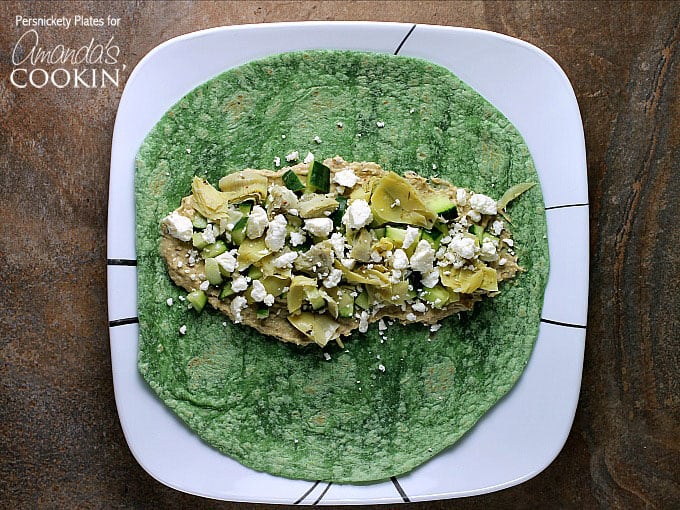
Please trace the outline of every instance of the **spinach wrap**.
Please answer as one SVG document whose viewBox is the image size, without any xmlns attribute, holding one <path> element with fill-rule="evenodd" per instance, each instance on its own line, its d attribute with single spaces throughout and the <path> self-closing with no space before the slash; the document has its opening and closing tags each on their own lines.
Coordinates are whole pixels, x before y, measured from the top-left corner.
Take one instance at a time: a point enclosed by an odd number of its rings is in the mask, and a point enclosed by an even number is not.
<svg viewBox="0 0 680 510">
<path fill-rule="evenodd" d="M 539 182 L 528 148 L 514 126 L 486 100 L 444 68 L 422 60 L 371 53 L 320 50 L 276 55 L 229 70 L 196 88 L 171 108 L 147 136 L 137 156 L 136 178 L 139 338 L 139 371 L 155 393 L 204 441 L 248 467 L 285 477 L 346 483 L 375 481 L 406 473 L 456 442 L 514 385 L 529 360 L 537 334 L 548 268 L 546 222 L 540 186 L 533 186 L 508 207 L 518 263 L 523 270 L 512 281 L 504 282 L 497 297 L 479 303 L 472 311 L 444 319 L 436 332 L 421 324 L 390 324 L 385 340 L 374 323 L 365 334 L 355 333 L 341 346 L 302 346 L 278 342 L 207 307 L 199 316 L 180 299 L 186 293 L 172 283 L 160 252 L 160 222 L 189 192 L 194 175 L 215 183 L 224 175 L 248 168 L 272 169 L 291 152 L 312 152 L 320 159 L 341 155 L 348 161 L 370 161 L 401 174 L 412 171 L 426 178 L 436 177 L 499 199 L 505 190 L 523 182 Z"/>
</svg>

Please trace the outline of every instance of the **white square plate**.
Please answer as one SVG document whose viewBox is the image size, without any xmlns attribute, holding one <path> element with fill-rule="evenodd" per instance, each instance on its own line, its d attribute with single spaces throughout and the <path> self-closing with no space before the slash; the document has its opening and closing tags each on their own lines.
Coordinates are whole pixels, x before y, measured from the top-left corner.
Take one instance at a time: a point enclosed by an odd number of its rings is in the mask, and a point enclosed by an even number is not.
<svg viewBox="0 0 680 510">
<path fill-rule="evenodd" d="M 111 347 L 116 402 L 124 434 L 137 461 L 158 481 L 184 492 L 222 500 L 298 504 L 367 504 L 440 499 L 482 494 L 518 484 L 535 476 L 550 464 L 564 445 L 572 423 L 579 394 L 584 349 L 588 286 L 588 199 L 584 137 L 577 101 L 566 75 L 550 56 L 528 43 L 495 33 L 471 29 L 392 23 L 308 22 L 225 27 L 196 32 L 167 41 L 145 56 L 130 76 L 120 102 L 113 135 L 108 214 L 108 291 Z M 518 384 L 460 442 L 404 477 L 377 484 L 346 485 L 290 480 L 252 471 L 200 441 L 152 392 L 137 371 L 138 328 L 137 324 L 134 195 L 134 157 L 146 135 L 167 109 L 196 86 L 227 69 L 270 54 L 316 48 L 364 50 L 424 58 L 449 69 L 482 94 L 514 123 L 526 140 L 538 170 L 546 206 L 551 264 L 539 336 L 530 361 Z"/>
</svg>

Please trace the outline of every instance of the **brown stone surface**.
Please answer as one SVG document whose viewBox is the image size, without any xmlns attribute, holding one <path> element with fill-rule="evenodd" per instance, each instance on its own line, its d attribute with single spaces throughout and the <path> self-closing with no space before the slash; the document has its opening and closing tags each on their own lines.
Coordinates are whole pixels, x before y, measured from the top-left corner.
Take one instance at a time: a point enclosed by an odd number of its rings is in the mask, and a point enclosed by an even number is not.
<svg viewBox="0 0 680 510">
<path fill-rule="evenodd" d="M 216 502 L 182 494 L 153 481 L 134 460 L 127 447 L 116 415 L 109 357 L 106 298 L 106 210 L 111 135 L 121 89 L 17 89 L 8 84 L 12 48 L 25 29 L 14 26 L 14 16 L 85 15 L 121 17 L 120 28 L 40 29 L 45 47 L 60 43 L 77 47 L 94 38 L 102 42 L 114 35 L 126 67 L 124 78 L 149 49 L 176 35 L 218 25 L 293 20 L 387 20 L 485 28 L 527 40 L 551 54 L 569 75 L 579 101 L 586 134 L 591 208 L 591 265 L 589 326 L 581 398 L 573 429 L 561 454 L 543 473 L 521 486 L 480 497 L 416 505 L 422 508 L 680 508 L 680 393 L 678 371 L 680 364 L 680 279 L 672 253 L 680 243 L 680 68 L 680 3 L 628 2 L 557 3 L 409 2 L 58 3 L 4 2 L 0 4 L 0 181 L 3 196 L 0 209 L 0 456 L 0 508 L 253 508 L 258 506 Z"/>
</svg>

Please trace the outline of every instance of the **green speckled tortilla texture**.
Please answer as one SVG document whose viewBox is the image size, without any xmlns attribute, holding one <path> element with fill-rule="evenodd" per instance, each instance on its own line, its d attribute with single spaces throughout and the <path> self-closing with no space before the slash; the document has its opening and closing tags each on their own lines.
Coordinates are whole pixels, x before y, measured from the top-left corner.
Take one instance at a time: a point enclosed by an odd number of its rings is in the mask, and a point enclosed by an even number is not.
<svg viewBox="0 0 680 510">
<path fill-rule="evenodd" d="M 300 348 L 265 337 L 250 328 L 233 324 L 210 308 L 198 316 L 176 300 L 181 291 L 171 283 L 159 252 L 159 222 L 189 193 L 193 175 L 205 176 L 214 185 L 223 174 L 247 168 L 273 168 L 273 159 L 297 149 L 302 156 L 312 150 L 318 159 L 340 155 L 349 161 L 373 161 L 400 173 L 412 170 L 424 176 L 436 176 L 497 198 L 514 183 L 538 180 L 528 149 L 514 126 L 477 93 L 445 69 L 421 60 L 377 54 L 333 51 L 313 51 L 272 56 L 225 72 L 192 91 L 169 110 L 144 141 L 137 158 L 136 189 L 138 273 L 138 303 L 140 323 L 139 370 L 158 396 L 206 442 L 249 467 L 285 477 L 342 482 L 377 481 L 409 471 L 453 444 L 513 387 L 529 360 L 537 334 L 548 267 L 545 215 L 540 187 L 534 187 L 509 208 L 519 261 L 527 271 L 502 286 L 500 295 L 477 306 L 474 312 L 447 319 L 434 336 L 423 325 L 389 326 L 387 342 L 381 343 L 374 324 L 367 334 L 355 334 L 343 348 L 329 348 L 332 359 L 326 362 L 319 347 Z M 182 323 L 187 325 L 186 336 L 177 334 Z M 175 306 L 167 307 L 166 298 L 175 297 Z"/>
</svg>

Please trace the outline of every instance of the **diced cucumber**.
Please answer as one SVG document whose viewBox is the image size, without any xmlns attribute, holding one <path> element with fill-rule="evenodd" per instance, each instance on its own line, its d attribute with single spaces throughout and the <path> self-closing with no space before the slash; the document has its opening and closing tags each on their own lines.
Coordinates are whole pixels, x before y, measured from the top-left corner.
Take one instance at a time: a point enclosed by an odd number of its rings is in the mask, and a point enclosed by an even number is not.
<svg viewBox="0 0 680 510">
<path fill-rule="evenodd" d="M 195 229 L 204 229 L 206 228 L 208 223 L 206 218 L 204 217 L 200 214 L 194 211 L 194 215 L 192 219 L 192 223 Z"/>
<path fill-rule="evenodd" d="M 406 233 L 406 229 L 397 228 L 395 227 L 387 226 L 385 229 L 385 237 L 397 241 L 402 244 L 405 239 Z"/>
<path fill-rule="evenodd" d="M 481 243 L 483 243 L 488 241 L 498 243 L 500 242 L 500 238 L 489 233 L 485 231 L 482 233 Z"/>
<path fill-rule="evenodd" d="M 385 237 L 386 237 L 386 229 L 383 227 L 379 228 L 372 229 L 372 230 L 377 240 L 379 240 Z"/>
<path fill-rule="evenodd" d="M 306 290 L 306 296 L 311 305 L 314 310 L 318 310 L 324 307 L 326 302 L 324 298 L 319 289 L 313 288 L 309 288 L 311 289 Z"/>
<path fill-rule="evenodd" d="M 330 217 L 333 222 L 335 227 L 338 227 L 342 225 L 342 217 L 344 216 L 347 206 L 347 198 L 342 196 L 337 196 L 336 199 L 339 205 L 337 209 L 332 213 Z"/>
<path fill-rule="evenodd" d="M 308 175 L 307 184 L 306 188 L 308 192 L 328 193 L 330 190 L 330 168 L 315 160 L 311 163 Z"/>
<path fill-rule="evenodd" d="M 263 274 L 262 270 L 260 268 L 253 266 L 251 266 L 248 271 L 247 275 L 253 280 L 257 280 L 261 278 L 262 278 Z"/>
<path fill-rule="evenodd" d="M 432 304 L 436 308 L 441 308 L 445 306 L 449 300 L 449 294 L 448 290 L 444 287 L 440 285 L 436 285 L 435 287 L 431 288 L 427 288 L 423 289 L 422 295 L 423 299 L 427 301 Z"/>
<path fill-rule="evenodd" d="M 231 236 L 232 242 L 236 245 L 240 245 L 244 241 L 246 237 L 246 233 L 247 217 L 242 217 L 235 225 L 231 232 Z"/>
<path fill-rule="evenodd" d="M 218 285 L 222 283 L 223 279 L 220 270 L 219 265 L 214 258 L 208 258 L 204 260 L 205 264 L 205 274 L 207 278 L 211 285 Z"/>
<path fill-rule="evenodd" d="M 213 258 L 227 251 L 227 247 L 224 241 L 218 239 L 213 243 L 207 246 L 202 250 L 201 254 L 204 259 Z"/>
<path fill-rule="evenodd" d="M 232 282 L 230 281 L 226 281 L 223 286 L 220 292 L 219 297 L 220 300 L 223 300 L 227 298 L 236 294 L 236 293 L 232 288 Z"/>
<path fill-rule="evenodd" d="M 436 194 L 427 198 L 425 202 L 426 207 L 433 212 L 448 219 L 457 217 L 457 211 L 456 202 L 448 196 L 443 194 Z"/>
<path fill-rule="evenodd" d="M 190 302 L 194 309 L 197 313 L 201 313 L 204 307 L 207 302 L 207 296 L 204 291 L 200 290 L 195 290 L 188 294 L 186 299 Z"/>
<path fill-rule="evenodd" d="M 347 290 L 337 297 L 338 303 L 338 313 L 339 317 L 352 317 L 354 310 L 354 299 Z"/>
<path fill-rule="evenodd" d="M 359 307 L 365 310 L 369 310 L 369 297 L 367 292 L 366 291 L 362 291 L 355 299 L 355 304 Z"/>
<path fill-rule="evenodd" d="M 431 230 L 421 230 L 421 239 L 428 241 L 434 250 L 436 250 L 439 248 L 441 239 L 443 236 L 442 232 L 437 229 L 433 229 Z"/>
<path fill-rule="evenodd" d="M 468 229 L 468 232 L 476 236 L 478 240 L 482 241 L 481 240 L 484 232 L 484 228 L 480 225 L 476 224 L 472 224 Z"/>
<path fill-rule="evenodd" d="M 245 217 L 246 217 L 251 213 L 253 205 L 253 202 L 249 201 L 244 201 L 238 205 L 238 209 L 241 214 Z"/>
<path fill-rule="evenodd" d="M 192 236 L 192 243 L 193 247 L 200 250 L 208 246 L 208 244 L 205 240 L 201 232 L 194 232 Z"/>
<path fill-rule="evenodd" d="M 286 187 L 291 190 L 295 192 L 300 191 L 305 189 L 305 185 L 301 181 L 297 175 L 292 170 L 288 170 L 283 174 L 282 179 Z"/>
<path fill-rule="evenodd" d="M 444 223 L 439 221 L 435 221 L 433 228 L 437 230 L 443 234 L 444 236 L 448 235 L 449 231 L 449 227 Z"/>
<path fill-rule="evenodd" d="M 259 306 L 256 312 L 256 317 L 259 319 L 264 319 L 269 317 L 270 312 L 268 307 L 264 306 Z"/>
</svg>

